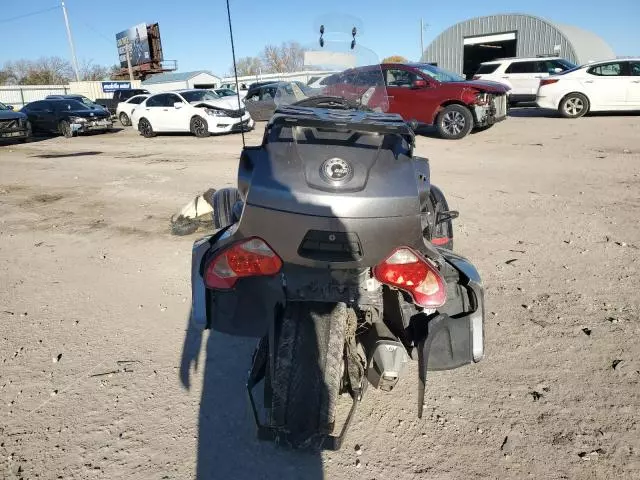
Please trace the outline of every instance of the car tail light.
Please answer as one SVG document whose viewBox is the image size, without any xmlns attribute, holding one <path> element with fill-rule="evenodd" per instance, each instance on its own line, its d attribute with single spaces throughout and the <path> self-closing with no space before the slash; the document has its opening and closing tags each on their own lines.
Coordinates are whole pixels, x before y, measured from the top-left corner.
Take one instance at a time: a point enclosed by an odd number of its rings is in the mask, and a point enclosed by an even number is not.
<svg viewBox="0 0 640 480">
<path fill-rule="evenodd" d="M 435 307 L 442 306 L 446 301 L 446 289 L 444 281 L 437 269 L 418 252 L 408 247 L 399 247 L 387 258 L 382 262 L 374 267 L 373 272 L 376 279 L 382 283 L 406 291 L 411 294 L 416 304 L 423 307 Z"/>
<path fill-rule="evenodd" d="M 475 75 L 471 78 L 474 80 L 478 80 L 481 79 L 481 76 L 479 75 Z"/>
<path fill-rule="evenodd" d="M 540 82 L 540 87 L 547 85 L 550 85 L 558 82 L 560 80 L 558 79 L 542 79 Z"/>
<path fill-rule="evenodd" d="M 206 268 L 204 278 L 206 286 L 213 289 L 231 289 L 240 278 L 260 276 L 272 276 L 278 273 L 282 266 L 282 261 L 279 257 L 268 245 L 265 241 L 257 237 L 253 237 L 234 244 L 218 253 L 210 261 Z"/>
</svg>

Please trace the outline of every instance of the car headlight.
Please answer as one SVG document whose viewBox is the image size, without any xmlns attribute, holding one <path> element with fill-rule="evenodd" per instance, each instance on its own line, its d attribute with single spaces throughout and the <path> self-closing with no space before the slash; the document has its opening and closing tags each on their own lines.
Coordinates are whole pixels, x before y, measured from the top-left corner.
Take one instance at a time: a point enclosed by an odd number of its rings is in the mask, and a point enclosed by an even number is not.
<svg viewBox="0 0 640 480">
<path fill-rule="evenodd" d="M 71 117 L 70 118 L 70 122 L 73 123 L 84 123 L 88 120 L 84 119 L 86 118 L 73 116 Z"/>
<path fill-rule="evenodd" d="M 224 112 L 216 109 L 212 109 L 209 108 L 205 109 L 205 111 L 208 115 L 215 116 L 223 117 L 226 114 Z"/>
</svg>

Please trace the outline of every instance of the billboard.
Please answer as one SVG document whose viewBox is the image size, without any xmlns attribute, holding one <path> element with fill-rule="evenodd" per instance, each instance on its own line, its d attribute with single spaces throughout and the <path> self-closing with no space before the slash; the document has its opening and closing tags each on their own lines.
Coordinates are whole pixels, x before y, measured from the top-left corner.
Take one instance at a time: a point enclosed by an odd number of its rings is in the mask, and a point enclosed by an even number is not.
<svg viewBox="0 0 640 480">
<path fill-rule="evenodd" d="M 145 23 L 142 23 L 116 34 L 116 38 L 120 64 L 121 67 L 127 68 L 127 46 L 131 45 L 130 55 L 131 65 L 134 66 L 152 62 L 149 41 L 147 33 L 147 27 Z"/>
</svg>

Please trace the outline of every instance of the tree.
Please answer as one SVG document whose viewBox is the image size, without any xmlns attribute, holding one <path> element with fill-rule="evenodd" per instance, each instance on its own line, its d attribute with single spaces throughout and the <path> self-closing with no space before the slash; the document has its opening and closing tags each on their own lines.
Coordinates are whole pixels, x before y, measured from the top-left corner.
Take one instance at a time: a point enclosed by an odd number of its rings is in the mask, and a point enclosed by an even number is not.
<svg viewBox="0 0 640 480">
<path fill-rule="evenodd" d="M 284 42 L 279 46 L 269 45 L 265 46 L 262 55 L 262 62 L 267 73 L 280 73 L 298 71 L 302 69 L 304 61 L 304 51 L 301 45 L 296 42 Z"/>
<path fill-rule="evenodd" d="M 383 59 L 381 63 L 407 63 L 408 61 L 406 58 L 400 55 L 393 55 Z"/>
<path fill-rule="evenodd" d="M 111 71 L 111 67 L 102 66 L 93 64 L 92 60 L 83 60 L 79 68 L 80 72 L 79 71 L 81 80 L 86 81 L 98 81 L 108 79 L 110 79 Z"/>
<path fill-rule="evenodd" d="M 237 72 L 238 76 L 242 76 L 257 75 L 262 72 L 262 63 L 259 57 L 244 57 L 239 59 L 236 63 Z M 230 76 L 234 76 L 234 70 L 231 66 L 230 72 Z"/>
<path fill-rule="evenodd" d="M 59 57 L 42 57 L 36 60 L 29 60 L 23 59 L 5 62 L 0 71 L 0 84 L 9 85 L 55 85 L 66 84 L 70 81 L 75 80 L 75 73 L 69 61 Z M 83 61 L 80 67 L 80 76 L 82 80 L 101 80 L 110 78 L 114 71 L 114 67 L 107 67 L 94 64 L 90 61 Z"/>
</svg>

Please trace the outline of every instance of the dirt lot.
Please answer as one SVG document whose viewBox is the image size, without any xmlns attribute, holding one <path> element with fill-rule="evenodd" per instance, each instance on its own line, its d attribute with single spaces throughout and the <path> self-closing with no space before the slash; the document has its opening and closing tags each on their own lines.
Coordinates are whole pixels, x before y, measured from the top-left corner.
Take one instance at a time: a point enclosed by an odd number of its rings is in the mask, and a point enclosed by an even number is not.
<svg viewBox="0 0 640 480">
<path fill-rule="evenodd" d="M 391 395 L 369 389 L 341 451 L 316 456 L 285 451 L 257 441 L 248 412 L 244 383 L 254 342 L 220 335 L 186 336 L 190 297 L 190 248 L 195 237 L 171 237 L 168 217 L 204 188 L 234 185 L 240 135 L 198 139 L 188 136 L 167 136 L 146 140 L 130 130 L 73 139 L 54 138 L 0 150 L 0 478 L 209 479 L 406 479 L 543 478 L 547 479 L 640 478 L 640 270 L 640 116 L 597 116 L 574 121 L 545 117 L 533 111 L 516 110 L 508 121 L 456 143 L 420 136 L 417 151 L 432 160 L 432 179 L 448 193 L 450 205 L 462 212 L 455 229 L 456 249 L 477 263 L 487 287 L 487 359 L 475 366 L 429 376 L 426 419 L 416 419 L 417 371 L 415 364 Z M 248 136 L 258 143 L 261 127 Z"/>
</svg>

